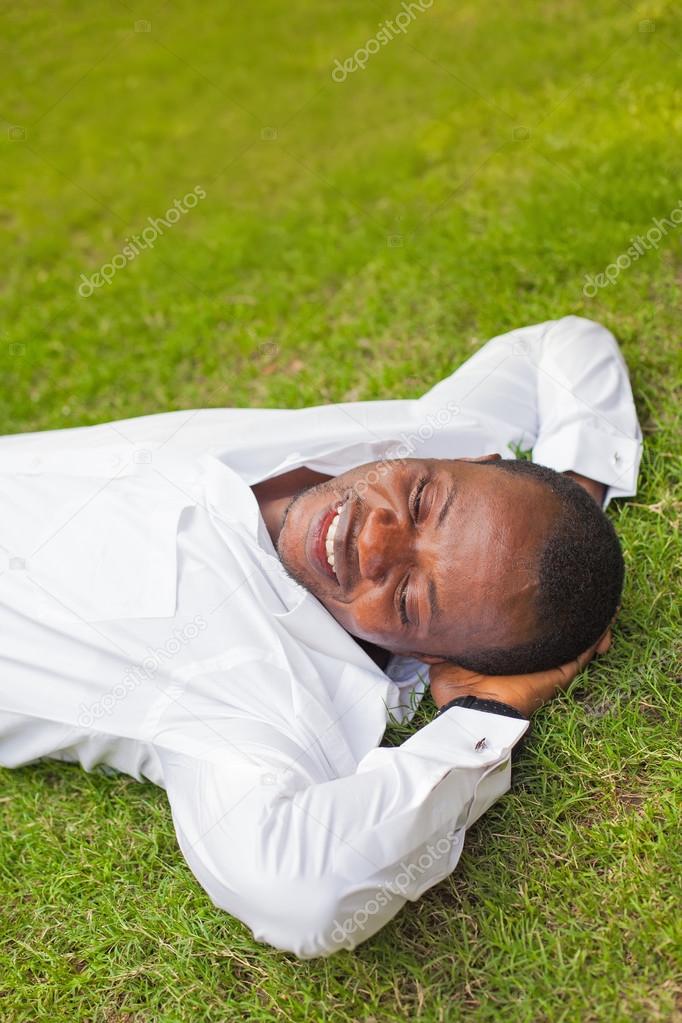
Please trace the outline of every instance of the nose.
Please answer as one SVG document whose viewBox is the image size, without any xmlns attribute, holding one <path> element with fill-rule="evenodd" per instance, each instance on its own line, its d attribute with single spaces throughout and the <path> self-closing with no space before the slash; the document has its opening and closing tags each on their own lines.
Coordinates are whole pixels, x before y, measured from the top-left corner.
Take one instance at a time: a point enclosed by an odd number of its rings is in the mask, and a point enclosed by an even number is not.
<svg viewBox="0 0 682 1023">
<path fill-rule="evenodd" d="M 390 509 L 380 507 L 371 509 L 358 536 L 357 545 L 360 575 L 375 582 L 381 581 L 392 567 L 406 554 L 406 539 L 402 537 L 399 521 Z"/>
</svg>

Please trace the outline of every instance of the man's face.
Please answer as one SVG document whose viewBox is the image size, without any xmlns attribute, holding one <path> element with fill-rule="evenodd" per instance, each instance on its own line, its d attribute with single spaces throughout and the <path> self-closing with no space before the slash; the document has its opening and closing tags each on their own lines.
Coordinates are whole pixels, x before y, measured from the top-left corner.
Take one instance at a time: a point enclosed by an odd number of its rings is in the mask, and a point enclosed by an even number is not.
<svg viewBox="0 0 682 1023">
<path fill-rule="evenodd" d="M 289 505 L 277 548 L 286 569 L 320 601 L 349 633 L 394 652 L 415 654 L 425 659 L 453 656 L 470 648 L 513 645 L 533 639 L 538 558 L 551 524 L 554 506 L 552 493 L 538 483 L 470 460 L 407 460 L 366 464 L 303 492 Z"/>
</svg>

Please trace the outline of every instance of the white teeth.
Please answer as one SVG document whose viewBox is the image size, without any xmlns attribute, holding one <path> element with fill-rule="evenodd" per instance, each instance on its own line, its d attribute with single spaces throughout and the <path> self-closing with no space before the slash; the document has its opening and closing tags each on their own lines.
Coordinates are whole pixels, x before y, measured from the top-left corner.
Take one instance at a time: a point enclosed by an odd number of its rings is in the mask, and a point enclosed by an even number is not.
<svg viewBox="0 0 682 1023">
<path fill-rule="evenodd" d="M 335 516 L 331 522 L 328 528 L 325 540 L 325 545 L 327 560 L 333 570 L 335 566 L 334 545 L 334 541 L 339 522 L 341 510 L 343 506 L 340 506 Z"/>
</svg>

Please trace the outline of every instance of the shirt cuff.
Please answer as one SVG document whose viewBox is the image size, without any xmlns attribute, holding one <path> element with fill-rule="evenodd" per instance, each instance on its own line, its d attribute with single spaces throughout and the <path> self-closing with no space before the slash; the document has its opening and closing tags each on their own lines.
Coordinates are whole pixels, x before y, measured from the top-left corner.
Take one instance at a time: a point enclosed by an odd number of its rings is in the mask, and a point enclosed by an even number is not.
<svg viewBox="0 0 682 1023">
<path fill-rule="evenodd" d="M 627 437 L 621 434 L 613 435 L 585 423 L 573 423 L 538 439 L 533 450 L 533 461 L 559 472 L 572 471 L 601 483 L 608 487 L 603 507 L 614 497 L 633 496 L 636 492 L 637 477 L 642 453 L 642 440 Z"/>
<path fill-rule="evenodd" d="M 512 753 L 529 726 L 529 721 L 455 706 L 426 725 L 401 745 L 400 750 L 421 757 L 428 761 L 448 765 L 451 771 L 450 782 L 460 788 L 472 784 L 471 795 L 461 825 L 467 828 L 484 813 L 510 786 Z M 447 799 L 441 812 L 447 809 Z"/>
<path fill-rule="evenodd" d="M 453 765 L 470 767 L 491 765 L 508 758 L 510 752 L 529 727 L 529 721 L 466 708 L 454 705 L 446 714 L 438 716 L 411 736 L 402 744 L 401 749 L 419 755 L 437 759 Z"/>
</svg>

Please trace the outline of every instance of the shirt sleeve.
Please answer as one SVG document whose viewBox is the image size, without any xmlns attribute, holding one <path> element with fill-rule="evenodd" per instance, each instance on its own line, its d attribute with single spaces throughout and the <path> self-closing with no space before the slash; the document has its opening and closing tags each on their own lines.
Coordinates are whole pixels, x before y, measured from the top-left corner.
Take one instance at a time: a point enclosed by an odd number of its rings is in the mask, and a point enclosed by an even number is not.
<svg viewBox="0 0 682 1023">
<path fill-rule="evenodd" d="M 614 497 L 634 495 L 642 449 L 642 439 L 625 362 L 614 337 L 604 326 L 582 317 L 568 316 L 561 319 L 520 328 L 491 339 L 469 359 L 419 400 L 422 415 L 435 413 L 437 421 L 449 408 L 459 410 L 450 434 L 441 442 L 445 449 L 430 453 L 451 457 L 497 451 L 510 458 L 517 449 L 533 449 L 533 460 L 559 471 L 572 470 L 606 485 L 605 505 Z M 471 435 L 476 437 L 476 450 L 459 450 L 467 433 L 466 422 Z M 436 431 L 435 445 L 447 432 Z"/>
<path fill-rule="evenodd" d="M 571 470 L 600 482 L 607 487 L 605 505 L 614 497 L 635 495 L 642 448 L 642 436 L 636 413 L 626 364 L 614 336 L 601 324 L 576 316 L 568 316 L 554 323 L 545 334 L 537 350 L 530 355 L 537 369 L 538 432 L 533 449 L 533 460 L 559 471 Z"/>
<path fill-rule="evenodd" d="M 215 904 L 247 923 L 256 939 L 305 958 L 326 956 L 342 948 L 351 949 L 378 931 L 408 901 L 414 900 L 453 870 L 461 853 L 465 830 L 510 786 L 510 752 L 527 728 L 529 722 L 455 706 L 396 747 L 371 749 L 349 776 L 326 779 L 302 749 L 298 755 L 289 738 L 265 726 L 259 741 L 219 743 L 201 759 L 161 750 L 168 797 L 180 846 L 190 867 Z"/>
</svg>

